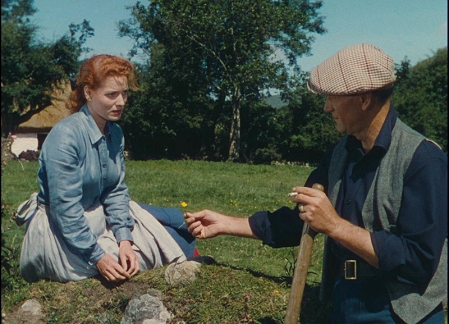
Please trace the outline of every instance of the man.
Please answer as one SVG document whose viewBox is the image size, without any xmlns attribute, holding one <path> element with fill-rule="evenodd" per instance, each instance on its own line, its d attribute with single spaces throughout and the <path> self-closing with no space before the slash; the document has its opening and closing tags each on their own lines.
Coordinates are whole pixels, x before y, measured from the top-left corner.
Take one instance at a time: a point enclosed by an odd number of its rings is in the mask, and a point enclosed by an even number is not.
<svg viewBox="0 0 449 324">
<path fill-rule="evenodd" d="M 322 301 L 332 296 L 334 311 L 332 323 L 444 323 L 443 301 L 447 292 L 447 157 L 437 145 L 411 129 L 399 120 L 390 101 L 395 79 L 393 60 L 376 47 L 367 43 L 344 48 L 315 68 L 311 73 L 308 85 L 310 91 L 327 96 L 324 111 L 333 115 L 338 132 L 346 134 L 324 158 L 318 167 L 310 175 L 304 187 L 292 188 L 297 194 L 293 199 L 301 208 L 292 210 L 284 207 L 274 212 L 261 211 L 248 218 L 226 216 L 208 210 L 184 215 L 190 232 L 198 238 L 208 238 L 223 234 L 260 239 L 271 247 L 280 247 L 298 245 L 304 221 L 308 223 L 311 228 L 326 235 L 321 292 Z M 326 194 L 309 187 L 315 183 L 323 184 Z"/>
</svg>

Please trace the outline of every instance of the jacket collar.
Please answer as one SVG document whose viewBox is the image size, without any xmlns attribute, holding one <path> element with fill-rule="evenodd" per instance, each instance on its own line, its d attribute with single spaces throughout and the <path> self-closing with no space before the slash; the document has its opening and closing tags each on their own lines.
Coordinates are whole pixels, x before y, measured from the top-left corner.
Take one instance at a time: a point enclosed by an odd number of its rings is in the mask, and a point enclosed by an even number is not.
<svg viewBox="0 0 449 324">
<path fill-rule="evenodd" d="M 80 110 L 80 116 L 86 128 L 89 137 L 92 144 L 94 144 L 98 142 L 103 136 L 103 135 L 99 129 L 92 116 L 86 104 Z M 112 136 L 112 132 L 108 131 L 110 130 L 110 124 L 109 120 L 106 124 L 105 129 L 105 136 L 111 138 Z"/>
</svg>

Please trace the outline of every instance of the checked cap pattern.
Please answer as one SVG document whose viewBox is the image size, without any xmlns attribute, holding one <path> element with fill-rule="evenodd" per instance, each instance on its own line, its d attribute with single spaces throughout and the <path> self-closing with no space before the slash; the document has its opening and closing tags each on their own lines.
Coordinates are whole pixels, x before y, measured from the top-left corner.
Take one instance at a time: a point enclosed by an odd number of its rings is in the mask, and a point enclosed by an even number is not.
<svg viewBox="0 0 449 324">
<path fill-rule="evenodd" d="M 385 87 L 392 84 L 396 79 L 394 72 L 394 64 L 393 59 L 378 48 L 369 44 L 360 44 L 346 47 L 341 50 L 317 66 L 311 73 L 308 83 L 309 90 L 315 93 L 327 95 L 347 95 L 367 92 Z"/>
</svg>

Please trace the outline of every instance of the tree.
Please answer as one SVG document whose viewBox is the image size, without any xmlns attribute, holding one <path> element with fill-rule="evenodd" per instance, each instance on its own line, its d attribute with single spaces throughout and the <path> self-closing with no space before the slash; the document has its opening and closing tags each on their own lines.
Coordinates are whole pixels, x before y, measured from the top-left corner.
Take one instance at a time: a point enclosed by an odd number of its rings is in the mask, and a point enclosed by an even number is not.
<svg viewBox="0 0 449 324">
<path fill-rule="evenodd" d="M 439 49 L 430 57 L 417 63 L 415 66 L 411 66 L 409 61 L 406 59 L 400 64 L 396 66 L 396 73 L 398 80 L 392 100 L 400 118 L 411 127 L 439 144 L 446 153 L 447 151 L 447 121 L 448 115 L 447 92 L 447 47 Z"/>
<path fill-rule="evenodd" d="M 157 0 L 152 2 L 146 7 L 139 3 L 131 7 L 133 18 L 127 21 L 121 21 L 119 27 L 121 36 L 128 36 L 135 40 L 134 54 L 141 49 L 147 56 L 153 55 L 156 49 L 160 59 L 168 63 L 178 80 L 196 80 L 201 87 L 201 92 L 195 95 L 208 96 L 216 100 L 223 113 L 230 105 L 229 144 L 229 160 L 235 161 L 240 159 L 241 122 L 241 109 L 250 106 L 242 104 L 249 99 L 260 98 L 271 89 L 285 89 L 289 76 L 288 69 L 292 67 L 298 69 L 296 58 L 309 54 L 314 32 L 320 34 L 325 32 L 322 26 L 322 17 L 317 14 L 322 2 L 312 2 L 304 0 L 284 1 L 256 0 L 252 1 L 218 0 L 177 0 L 173 1 Z M 275 55 L 282 52 L 287 60 L 275 60 Z M 196 85 L 191 82 L 189 89 L 192 96 Z"/>
<path fill-rule="evenodd" d="M 1 36 L 1 96 L 2 135 L 6 136 L 9 132 L 14 133 L 19 125 L 52 104 L 53 94 L 56 89 L 61 89 L 67 80 L 69 75 L 75 73 L 78 67 L 78 58 L 82 51 L 89 51 L 81 45 L 92 35 L 94 31 L 86 20 L 79 24 L 70 24 L 69 29 L 70 34 L 65 35 L 53 42 L 45 42 L 37 39 L 38 27 L 31 23 L 29 17 L 37 11 L 32 5 L 33 1 L 25 0 L 2 0 L 2 10 L 1 17 L 2 21 Z"/>
<path fill-rule="evenodd" d="M 295 85 L 292 91 L 286 94 L 289 103 L 287 107 L 288 125 L 288 132 L 282 144 L 281 149 L 284 159 L 291 161 L 298 161 L 315 163 L 319 161 L 327 150 L 341 138 L 341 134 L 336 130 L 334 122 L 331 115 L 323 111 L 326 99 L 326 96 L 318 95 L 309 91 L 307 87 L 307 81 L 310 74 L 306 74 L 298 75 L 296 79 L 292 80 Z"/>
<path fill-rule="evenodd" d="M 146 159 L 150 157 L 178 158 L 186 156 L 192 157 L 207 156 L 213 151 L 215 121 L 217 120 L 214 100 L 205 94 L 207 90 L 203 77 L 197 74 L 189 78 L 181 77 L 179 71 L 158 54 L 157 47 L 152 52 L 152 63 L 142 64 L 135 64 L 139 82 L 140 91 L 131 94 L 123 117 L 120 122 L 126 138 L 127 149 L 131 151 L 134 159 Z"/>
</svg>

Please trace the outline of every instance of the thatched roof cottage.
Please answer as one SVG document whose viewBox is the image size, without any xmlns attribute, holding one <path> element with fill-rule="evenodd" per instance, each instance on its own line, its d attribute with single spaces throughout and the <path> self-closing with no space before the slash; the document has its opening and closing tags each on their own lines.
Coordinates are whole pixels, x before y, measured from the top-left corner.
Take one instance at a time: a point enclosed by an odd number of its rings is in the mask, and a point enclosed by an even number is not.
<svg viewBox="0 0 449 324">
<path fill-rule="evenodd" d="M 69 83 L 62 91 L 57 91 L 55 94 L 55 98 L 52 105 L 47 107 L 40 112 L 32 116 L 29 120 L 24 123 L 20 124 L 14 137 L 14 141 L 10 150 L 17 156 L 19 156 L 21 152 L 29 150 L 34 151 L 40 150 L 45 139 L 45 138 L 55 124 L 70 115 L 70 111 L 65 108 L 65 101 L 68 97 L 71 91 Z"/>
</svg>

